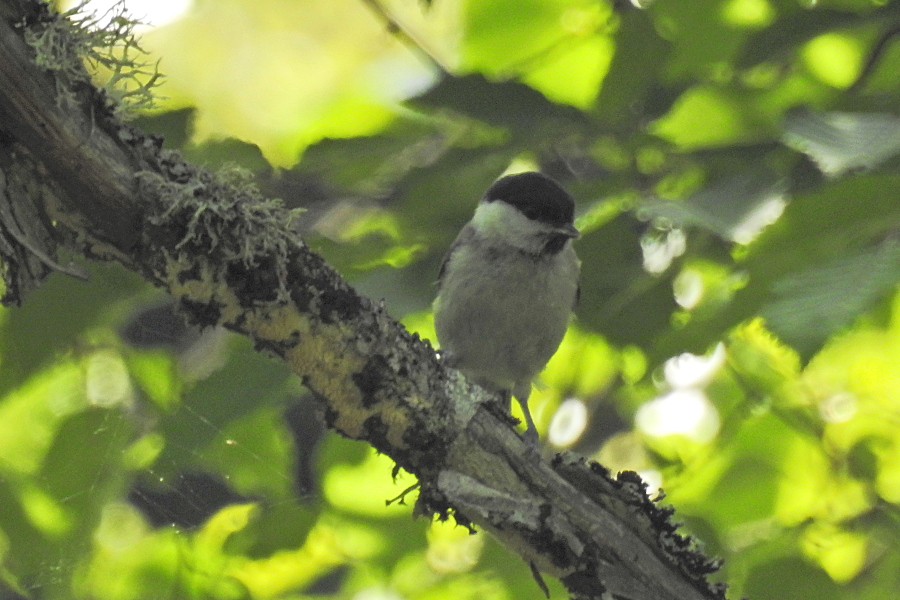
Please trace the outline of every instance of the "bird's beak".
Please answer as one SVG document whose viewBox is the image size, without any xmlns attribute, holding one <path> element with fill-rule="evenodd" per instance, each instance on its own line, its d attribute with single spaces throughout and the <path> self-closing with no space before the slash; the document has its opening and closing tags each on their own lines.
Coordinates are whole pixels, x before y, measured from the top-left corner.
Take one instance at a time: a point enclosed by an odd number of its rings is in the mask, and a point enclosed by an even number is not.
<svg viewBox="0 0 900 600">
<path fill-rule="evenodd" d="M 578 239 L 581 235 L 580 231 L 571 224 L 567 224 L 557 229 L 558 233 L 572 239 Z"/>
</svg>

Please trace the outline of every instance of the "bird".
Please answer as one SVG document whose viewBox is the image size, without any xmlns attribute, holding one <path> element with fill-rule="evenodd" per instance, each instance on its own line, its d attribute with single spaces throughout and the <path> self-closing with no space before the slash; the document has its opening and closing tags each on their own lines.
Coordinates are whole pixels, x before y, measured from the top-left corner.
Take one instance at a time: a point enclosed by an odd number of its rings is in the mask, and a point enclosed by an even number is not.
<svg viewBox="0 0 900 600">
<path fill-rule="evenodd" d="M 579 298 L 580 261 L 571 243 L 581 235 L 574 225 L 574 199 L 558 182 L 539 172 L 531 171 L 501 177 L 487 189 L 469 222 L 463 227 L 445 255 L 438 275 L 438 290 L 433 306 L 435 329 L 444 365 L 458 370 L 468 379 L 489 391 L 503 394 L 508 407 L 513 395 L 521 406 L 527 427 L 522 437 L 534 447 L 538 442 L 538 433 L 527 403 L 533 382 L 559 347 Z"/>
</svg>

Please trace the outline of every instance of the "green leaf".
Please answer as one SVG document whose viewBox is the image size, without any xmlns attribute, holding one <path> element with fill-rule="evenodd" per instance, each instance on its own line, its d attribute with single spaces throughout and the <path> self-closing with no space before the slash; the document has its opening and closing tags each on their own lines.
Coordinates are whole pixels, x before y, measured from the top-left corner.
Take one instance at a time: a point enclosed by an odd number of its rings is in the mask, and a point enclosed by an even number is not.
<svg viewBox="0 0 900 600">
<path fill-rule="evenodd" d="M 93 408 L 72 415 L 63 422 L 43 463 L 40 476 L 43 489 L 64 508 L 85 535 L 99 516 L 99 510 L 105 501 L 120 497 L 124 489 L 125 483 L 121 462 L 125 448 L 135 432 L 134 424 L 119 410 Z M 93 452 L 83 452 L 88 447 L 93 448 Z"/>
<path fill-rule="evenodd" d="M 69 416 L 85 409 L 87 405 L 85 394 L 85 375 L 81 364 L 74 361 L 64 361 L 38 374 L 2 399 L 0 404 L 0 464 L 5 471 L 32 475 L 36 472 L 50 447 L 63 420 Z"/>
<path fill-rule="evenodd" d="M 766 14 L 761 15 L 754 21 L 729 18 L 728 3 L 717 0 L 693 0 L 689 9 L 683 3 L 667 2 L 651 2 L 647 11 L 653 16 L 655 27 L 665 39 L 671 40 L 673 51 L 665 59 L 665 70 L 660 78 L 679 81 L 702 80 L 708 77 L 718 66 L 731 64 L 749 34 L 765 24 Z"/>
<path fill-rule="evenodd" d="M 436 280 L 440 259 L 464 223 L 469 220 L 483 194 L 494 180 L 501 175 L 516 155 L 516 151 L 508 146 L 479 148 L 453 148 L 434 163 L 411 171 L 398 185 L 404 193 L 397 205 L 397 215 L 405 229 L 430 232 L 430 239 L 436 254 L 431 282 Z"/>
<path fill-rule="evenodd" d="M 290 476 L 293 459 L 293 446 L 287 432 L 281 407 L 259 407 L 251 413 L 233 420 L 225 425 L 205 448 L 199 449 L 196 456 L 201 466 L 223 475 L 233 490 L 247 497 L 265 497 L 273 499 L 290 498 L 293 494 L 293 483 Z"/>
<path fill-rule="evenodd" d="M 699 149 L 722 148 L 735 145 L 744 145 L 773 139 L 777 133 L 775 125 L 757 106 L 757 100 L 753 95 L 721 86 L 700 84 L 688 89 L 674 103 L 671 110 L 652 125 L 652 132 L 684 149 Z"/>
<path fill-rule="evenodd" d="M 257 145 L 234 138 L 228 138 L 221 140 L 208 140 L 196 145 L 189 145 L 183 149 L 183 154 L 187 160 L 211 169 L 216 170 L 228 165 L 236 165 L 254 173 L 267 174 L 272 168 Z"/>
<path fill-rule="evenodd" d="M 285 364 L 253 351 L 248 340 L 234 336 L 234 349 L 225 366 L 185 391 L 178 409 L 161 417 L 158 427 L 166 439 L 166 446 L 154 467 L 160 474 L 174 474 L 206 465 L 204 454 L 215 454 L 215 447 L 224 452 L 229 451 L 227 428 L 241 419 L 255 414 L 261 409 L 281 405 L 287 397 L 289 372 Z M 260 458 L 255 464 L 270 476 L 277 471 L 281 477 L 287 476 L 276 469 L 266 468 L 266 462 Z M 248 456 L 252 449 L 234 449 Z M 241 444 L 243 439 L 235 439 L 236 444 Z M 278 435 L 271 429 L 267 434 Z M 277 479 L 273 483 L 283 486 Z"/>
<path fill-rule="evenodd" d="M 852 253 L 881 239 L 900 226 L 900 210 L 896 190 L 900 188 L 900 174 L 872 174 L 848 178 L 823 186 L 819 189 L 797 197 L 790 202 L 779 221 L 765 231 L 750 248 L 744 263 L 750 273 L 751 281 L 756 277 L 767 283 L 781 278 L 793 271 L 804 270 L 814 264 L 823 264 L 845 253 Z"/>
<path fill-rule="evenodd" d="M 467 70 L 475 69 L 488 70 L 493 74 L 508 72 L 524 62 L 544 52 L 558 42 L 566 33 L 561 18 L 566 9 L 575 4 L 569 0 L 469 0 L 465 5 L 463 37 L 461 47 L 462 67 Z"/>
<path fill-rule="evenodd" d="M 281 175 L 280 184 L 290 189 L 298 187 L 309 189 L 307 202 L 321 196 L 327 197 L 331 194 L 349 194 L 367 199 L 379 199 L 393 183 L 412 169 L 427 163 L 439 155 L 443 148 L 439 138 L 441 131 L 435 124 L 420 118 L 398 118 L 376 136 L 345 138 L 326 138 L 307 148 L 301 162 Z"/>
<path fill-rule="evenodd" d="M 856 170 L 871 170 L 900 153 L 900 118 L 890 114 L 873 113 L 820 112 L 805 110 L 791 112 L 786 116 L 782 138 L 785 144 L 809 156 L 826 175 L 834 177 Z"/>
<path fill-rule="evenodd" d="M 154 404 L 164 411 L 174 410 L 179 401 L 182 383 L 178 371 L 176 361 L 170 352 L 162 350 L 137 350 L 126 354 L 126 359 L 130 374 L 136 381 Z"/>
<path fill-rule="evenodd" d="M 671 316 L 677 307 L 672 291 L 672 272 L 658 276 L 648 273 L 644 268 L 640 242 L 643 225 L 627 213 L 612 220 L 578 242 L 577 250 L 582 259 L 582 275 L 581 302 L 576 312 L 585 325 L 600 332 L 612 342 L 619 345 L 635 344 L 646 345 L 661 332 L 669 328 Z"/>
<path fill-rule="evenodd" d="M 615 37 L 616 49 L 608 72 L 603 82 L 595 113 L 608 130 L 629 134 L 649 120 L 656 118 L 666 113 L 683 89 L 682 85 L 671 87 L 663 84 L 662 76 L 672 49 L 672 42 L 661 36 L 649 13 L 641 10 L 626 10 L 620 16 L 620 23 Z"/>
<path fill-rule="evenodd" d="M 123 494 L 125 481 L 121 460 L 122 453 L 134 432 L 133 424 L 118 410 L 93 408 L 67 417 L 57 431 L 52 446 L 44 459 L 39 477 L 20 486 L 17 494 L 19 498 L 3 504 L 3 513 L 9 510 L 13 519 L 20 510 L 27 516 L 20 523 L 4 524 L 3 530 L 11 537 L 11 547 L 23 551 L 9 566 L 23 587 L 40 591 L 43 598 L 72 598 L 72 579 L 82 566 L 91 546 L 91 536 L 100 519 L 103 507 Z M 0 500 L 5 492 L 0 485 Z"/>
<path fill-rule="evenodd" d="M 869 174 L 835 181 L 793 199 L 777 222 L 765 230 L 749 247 L 738 263 L 748 277 L 747 284 L 736 293 L 731 303 L 715 316 L 694 320 L 681 329 L 666 331 L 654 341 L 660 356 L 669 356 L 685 350 L 703 351 L 712 342 L 721 338 L 728 329 L 757 313 L 763 305 L 774 299 L 773 285 L 778 281 L 836 260 L 847 254 L 852 255 L 879 242 L 900 226 L 900 206 L 895 191 L 900 188 L 900 174 Z"/>
<path fill-rule="evenodd" d="M 773 283 L 772 298 L 761 307 L 761 313 L 770 329 L 782 340 L 793 347 L 807 360 L 822 347 L 828 338 L 845 328 L 895 288 L 900 281 L 900 245 L 891 243 L 878 248 L 860 250 L 840 257 L 825 264 L 791 274 Z"/>
<path fill-rule="evenodd" d="M 428 91 L 409 101 L 415 106 L 454 111 L 495 126 L 509 130 L 515 141 L 532 143 L 544 141 L 548 138 L 557 139 L 579 132 L 583 134 L 594 127 L 583 112 L 571 107 L 551 102 L 541 93 L 526 85 L 511 81 L 493 82 L 477 74 L 460 77 L 446 77 Z"/>
<path fill-rule="evenodd" d="M 371 450 L 365 460 L 358 464 L 340 464 L 332 466 L 324 475 L 323 484 L 323 495 L 330 504 L 339 510 L 372 518 L 390 518 L 405 515 L 407 511 L 405 504 L 413 502 L 417 491 L 402 504 L 398 501 L 387 504 L 416 483 L 416 478 L 402 470 L 395 478 L 391 474 L 394 464 L 393 460 L 386 456 Z"/>
<path fill-rule="evenodd" d="M 870 19 L 855 12 L 822 7 L 805 11 L 798 3 L 788 7 L 784 15 L 770 27 L 763 29 L 749 37 L 736 62 L 738 67 L 748 67 L 765 61 L 782 60 L 796 47 L 821 34 L 858 25 Z"/>
<path fill-rule="evenodd" d="M 0 314 L 5 315 L 0 323 L 0 396 L 20 384 L 55 355 L 65 352 L 75 344 L 77 338 L 89 327 L 111 320 L 116 316 L 114 305 L 150 288 L 138 276 L 117 265 L 92 263 L 87 265 L 91 278 L 86 282 L 55 272 L 41 288 L 30 295 L 23 306 L 13 309 L 0 308 Z"/>
<path fill-rule="evenodd" d="M 807 562 L 799 556 L 773 558 L 769 561 L 761 561 L 751 572 L 742 593 L 757 600 L 807 600 L 814 598 L 821 600 L 849 600 L 850 596 L 843 593 L 840 586 L 829 578 L 825 573 Z M 780 581 L 783 585 L 772 584 Z"/>
<path fill-rule="evenodd" d="M 0 555 L 3 567 L 0 571 L 0 592 L 5 592 L 5 582 L 28 589 L 40 585 L 40 581 L 46 576 L 47 566 L 47 557 L 52 555 L 58 548 L 58 540 L 48 537 L 32 522 L 25 509 L 24 502 L 19 489 L 21 482 L 13 482 L 12 478 L 0 477 L 0 505 L 3 509 L 0 513 L 0 540 L 3 549 Z"/>
<path fill-rule="evenodd" d="M 682 201 L 651 200 L 639 206 L 638 211 L 643 216 L 670 221 L 679 226 L 694 226 L 706 229 L 725 239 L 746 244 L 765 226 L 776 220 L 785 206 L 784 185 L 776 174 L 766 169 L 757 169 L 747 171 L 711 185 Z"/>
<path fill-rule="evenodd" d="M 192 134 L 193 123 L 197 110 L 194 106 L 148 115 L 139 116 L 132 120 L 132 124 L 141 130 L 163 136 L 165 141 L 164 148 L 180 149 L 186 146 Z"/>
<path fill-rule="evenodd" d="M 226 544 L 226 550 L 232 554 L 243 554 L 250 558 L 257 559 L 270 556 L 281 550 L 290 550 L 302 547 L 320 515 L 320 503 L 309 502 L 301 504 L 295 500 L 286 499 L 276 502 L 267 502 L 257 505 L 255 514 L 246 526 L 233 534 Z"/>
</svg>

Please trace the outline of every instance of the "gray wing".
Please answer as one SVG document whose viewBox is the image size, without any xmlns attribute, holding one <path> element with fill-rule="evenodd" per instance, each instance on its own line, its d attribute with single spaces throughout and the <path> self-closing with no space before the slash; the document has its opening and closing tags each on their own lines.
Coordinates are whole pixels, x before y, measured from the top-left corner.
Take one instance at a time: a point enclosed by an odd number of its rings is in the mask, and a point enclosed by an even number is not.
<svg viewBox="0 0 900 600">
<path fill-rule="evenodd" d="M 437 283 L 439 288 L 447 271 L 447 268 L 452 256 L 459 246 L 468 242 L 475 234 L 475 229 L 471 224 L 467 224 L 461 230 L 446 252 L 444 256 L 439 270 Z"/>
</svg>

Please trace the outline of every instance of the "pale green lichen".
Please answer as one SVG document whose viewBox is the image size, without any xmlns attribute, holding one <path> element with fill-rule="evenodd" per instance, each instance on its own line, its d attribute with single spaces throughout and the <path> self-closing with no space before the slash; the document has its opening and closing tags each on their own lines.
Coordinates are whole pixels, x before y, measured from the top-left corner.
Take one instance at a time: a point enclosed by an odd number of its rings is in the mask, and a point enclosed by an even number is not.
<svg viewBox="0 0 900 600">
<path fill-rule="evenodd" d="M 182 231 L 181 238 L 172 247 L 179 259 L 189 263 L 198 255 L 215 256 L 225 263 L 239 261 L 249 268 L 259 266 L 259 260 L 274 259 L 279 285 L 278 295 L 285 298 L 287 276 L 286 267 L 290 251 L 303 243 L 297 231 L 296 222 L 302 209 L 286 210 L 281 200 L 265 198 L 258 189 L 250 172 L 236 165 L 227 165 L 217 172 L 199 170 L 192 172 L 185 183 L 176 183 L 148 170 L 137 174 L 141 197 L 158 199 L 162 212 L 148 219 L 151 224 L 166 228 L 176 226 Z"/>
<path fill-rule="evenodd" d="M 158 62 L 151 61 L 139 44 L 134 30 L 141 23 L 130 16 L 122 1 L 118 2 L 102 14 L 87 11 L 86 0 L 62 14 L 51 14 L 26 28 L 23 39 L 35 50 L 35 62 L 39 66 L 55 73 L 57 77 L 57 101 L 61 107 L 70 108 L 77 104 L 73 87 L 92 82 L 105 91 L 114 110 L 123 118 L 139 110 L 150 109 L 154 104 L 155 92 L 163 77 L 158 70 Z"/>
</svg>

